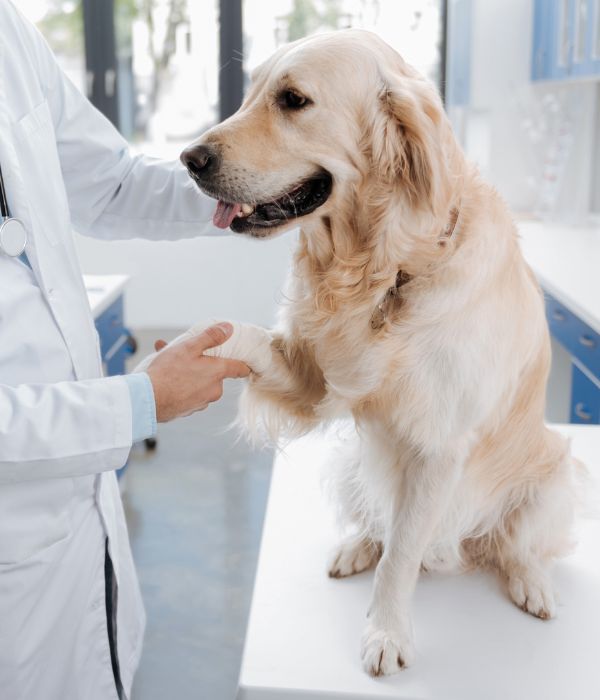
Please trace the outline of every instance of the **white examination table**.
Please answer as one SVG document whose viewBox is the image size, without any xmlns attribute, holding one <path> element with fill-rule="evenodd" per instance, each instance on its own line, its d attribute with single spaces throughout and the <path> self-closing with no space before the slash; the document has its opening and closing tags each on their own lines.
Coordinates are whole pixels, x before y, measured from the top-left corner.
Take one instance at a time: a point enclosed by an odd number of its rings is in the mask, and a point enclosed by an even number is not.
<svg viewBox="0 0 600 700">
<path fill-rule="evenodd" d="M 376 680 L 366 676 L 360 665 L 360 640 L 372 584 L 372 571 L 337 581 L 326 576 L 327 556 L 338 540 L 332 517 L 332 509 L 320 492 L 319 476 L 335 443 L 325 437 L 312 435 L 290 444 L 276 459 L 268 505 L 238 691 L 238 700 L 351 700 L 385 698 L 432 700 L 600 700 L 600 520 L 584 519 L 579 526 L 579 546 L 571 556 L 556 565 L 554 578 L 558 597 L 557 618 L 546 623 L 522 612 L 509 600 L 496 575 L 478 572 L 470 575 L 422 575 L 418 583 L 413 606 L 417 654 L 414 665 L 396 675 Z M 573 452 L 584 461 L 600 482 L 600 426 L 561 426 L 560 431 L 573 437 Z"/>
</svg>

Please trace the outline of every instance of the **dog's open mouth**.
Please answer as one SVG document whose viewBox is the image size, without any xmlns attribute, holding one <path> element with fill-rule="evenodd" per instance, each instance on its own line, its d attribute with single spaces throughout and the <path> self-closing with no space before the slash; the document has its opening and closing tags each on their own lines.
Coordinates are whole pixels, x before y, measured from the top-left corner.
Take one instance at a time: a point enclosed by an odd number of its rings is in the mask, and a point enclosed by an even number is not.
<svg viewBox="0 0 600 700">
<path fill-rule="evenodd" d="M 214 225 L 224 229 L 229 227 L 235 232 L 241 233 L 257 228 L 272 228 L 284 224 L 290 220 L 304 216 L 312 212 L 326 202 L 332 190 L 332 177 L 328 172 L 324 171 L 304 181 L 285 194 L 272 201 L 254 205 L 243 203 L 232 203 L 219 199 L 213 218 Z"/>
</svg>

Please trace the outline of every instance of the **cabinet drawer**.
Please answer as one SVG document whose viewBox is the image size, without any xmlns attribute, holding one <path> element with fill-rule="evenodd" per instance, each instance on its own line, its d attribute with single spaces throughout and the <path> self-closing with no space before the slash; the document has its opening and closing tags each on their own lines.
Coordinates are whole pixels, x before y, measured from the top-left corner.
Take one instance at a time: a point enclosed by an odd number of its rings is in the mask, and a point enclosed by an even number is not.
<svg viewBox="0 0 600 700">
<path fill-rule="evenodd" d="M 600 74 L 599 26 L 600 16 L 600 0 L 535 0 L 533 16 L 533 47 L 531 76 L 533 80 L 566 80 L 576 77 L 592 77 Z"/>
<path fill-rule="evenodd" d="M 554 299 L 546 293 L 546 313 L 551 333 L 570 353 L 596 377 L 600 377 L 600 335 L 590 328 L 577 317 Z"/>
<path fill-rule="evenodd" d="M 124 334 L 120 337 L 120 341 L 114 345 L 109 353 L 103 357 L 104 372 L 106 376 L 111 376 L 125 373 L 125 363 L 127 359 L 131 354 L 129 343 L 130 338 L 128 334 Z"/>
<path fill-rule="evenodd" d="M 600 424 L 600 386 L 595 382 L 583 371 L 577 365 L 573 364 L 572 379 L 572 398 L 570 423 L 594 424 Z"/>
<path fill-rule="evenodd" d="M 103 359 L 123 333 L 123 298 L 120 297 L 96 319 L 95 323 L 100 339 L 101 352 Z"/>
</svg>

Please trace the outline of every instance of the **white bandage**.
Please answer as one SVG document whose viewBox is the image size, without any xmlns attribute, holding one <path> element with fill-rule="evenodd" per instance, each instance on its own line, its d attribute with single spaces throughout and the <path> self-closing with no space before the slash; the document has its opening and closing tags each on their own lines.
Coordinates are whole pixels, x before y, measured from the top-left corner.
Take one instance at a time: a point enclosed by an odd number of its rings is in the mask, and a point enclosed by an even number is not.
<svg viewBox="0 0 600 700">
<path fill-rule="evenodd" d="M 239 360 L 248 365 L 254 373 L 263 374 L 269 369 L 272 359 L 271 343 L 272 339 L 270 332 L 257 326 L 235 322 L 229 322 L 233 327 L 233 334 L 222 344 L 204 351 L 203 355 L 215 357 Z M 169 343 L 167 347 L 196 337 L 208 328 L 216 324 L 218 322 L 196 324 Z M 145 371 L 153 360 L 160 353 L 153 353 L 139 363 L 134 372 Z M 163 352 L 165 348 L 159 352 Z"/>
</svg>

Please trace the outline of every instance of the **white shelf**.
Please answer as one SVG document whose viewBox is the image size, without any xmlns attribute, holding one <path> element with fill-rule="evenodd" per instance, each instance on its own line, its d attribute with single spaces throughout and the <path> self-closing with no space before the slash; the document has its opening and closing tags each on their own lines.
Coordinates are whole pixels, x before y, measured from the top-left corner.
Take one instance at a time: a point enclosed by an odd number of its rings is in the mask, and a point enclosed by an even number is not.
<svg viewBox="0 0 600 700">
<path fill-rule="evenodd" d="M 521 235 L 521 245 L 524 256 L 544 289 L 596 332 L 600 334 L 600 227 L 575 227 L 535 221 L 522 221 L 517 224 Z"/>
<path fill-rule="evenodd" d="M 121 295 L 126 285 L 130 278 L 126 275 L 83 275 L 84 282 L 94 320 L 96 319 Z"/>
</svg>

